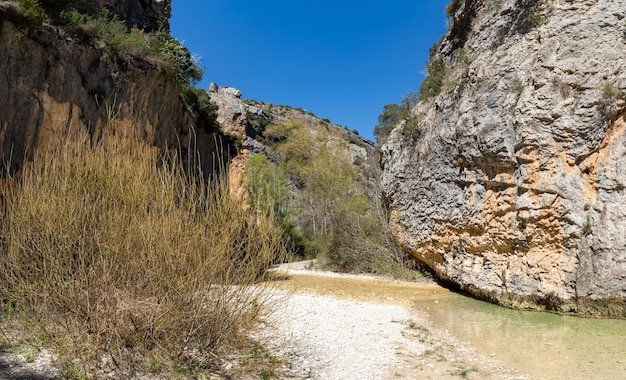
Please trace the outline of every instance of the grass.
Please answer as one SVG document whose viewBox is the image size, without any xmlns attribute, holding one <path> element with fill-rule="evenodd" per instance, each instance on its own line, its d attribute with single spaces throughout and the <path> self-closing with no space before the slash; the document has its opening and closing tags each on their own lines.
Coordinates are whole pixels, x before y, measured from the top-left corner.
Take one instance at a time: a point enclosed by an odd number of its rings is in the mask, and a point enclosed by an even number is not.
<svg viewBox="0 0 626 380">
<path fill-rule="evenodd" d="M 587 215 L 586 219 L 582 226 L 582 231 L 584 236 L 586 236 L 592 233 L 593 231 L 593 224 L 591 220 L 589 215 Z"/>
<path fill-rule="evenodd" d="M 92 377 L 105 362 L 122 378 L 137 371 L 153 372 L 166 370 L 160 363 L 173 362 L 172 368 L 210 369 L 220 365 L 215 360 L 222 352 L 247 344 L 247 331 L 253 327 L 259 314 L 267 306 L 265 289 L 258 284 L 265 277 L 265 269 L 286 254 L 281 234 L 271 219 L 260 216 L 228 192 L 226 185 L 210 185 L 192 168 L 184 167 L 174 158 L 163 155 L 142 143 L 107 136 L 104 141 L 93 144 L 86 140 L 64 143 L 40 160 L 26 166 L 8 194 L 0 227 L 2 239 L 0 261 L 0 324 L 18 323 L 32 342 L 50 346 L 59 356 L 62 369 L 71 378 Z"/>
<path fill-rule="evenodd" d="M 458 370 L 458 371 L 453 374 L 455 374 L 463 378 L 468 378 L 471 373 L 473 372 L 477 372 L 479 371 L 477 367 L 473 366 L 469 368 L 462 368 Z"/>
</svg>

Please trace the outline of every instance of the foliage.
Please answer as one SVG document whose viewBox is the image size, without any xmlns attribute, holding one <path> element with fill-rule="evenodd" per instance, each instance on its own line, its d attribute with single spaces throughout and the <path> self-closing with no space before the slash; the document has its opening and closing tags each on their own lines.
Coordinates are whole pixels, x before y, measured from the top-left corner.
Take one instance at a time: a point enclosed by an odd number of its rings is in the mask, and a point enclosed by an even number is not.
<svg viewBox="0 0 626 380">
<path fill-rule="evenodd" d="M 446 7 L 446 12 L 447 16 L 451 19 L 454 19 L 459 10 L 464 6 L 464 0 L 451 0 L 451 1 Z"/>
<path fill-rule="evenodd" d="M 293 216 L 294 208 L 289 205 L 291 194 L 288 185 L 288 181 L 284 173 L 277 167 L 263 154 L 256 154 L 248 159 L 246 163 L 246 174 L 248 194 L 253 205 L 260 205 L 259 209 L 265 212 L 268 216 L 277 217 L 281 219 L 286 219 L 287 222 L 293 222 Z"/>
<path fill-rule="evenodd" d="M 471 63 L 471 59 L 468 50 L 465 48 L 458 48 L 452 51 L 452 55 L 456 61 L 456 62 L 460 62 L 466 64 L 466 65 Z"/>
<path fill-rule="evenodd" d="M 193 86 L 202 79 L 203 69 L 199 64 L 198 59 L 190 53 L 186 47 L 168 33 L 161 31 L 150 33 L 145 33 L 136 28 L 128 29 L 125 23 L 105 9 L 96 17 L 81 13 L 74 8 L 64 10 L 61 14 L 66 30 L 70 31 L 101 44 L 109 56 L 120 57 L 126 61 L 127 56 L 139 57 L 159 66 L 167 72 L 173 83 L 180 89 L 182 98 L 190 109 L 196 114 L 198 124 L 201 128 L 210 133 L 218 130 L 216 119 L 216 106 L 211 103 L 208 93 Z"/>
<path fill-rule="evenodd" d="M 166 70 L 177 85 L 182 88 L 196 83 L 202 79 L 203 70 L 200 66 L 197 58 L 190 54 L 186 47 L 168 33 L 160 31 L 151 33 L 145 33 L 136 28 L 129 29 L 123 21 L 105 9 L 96 17 L 82 13 L 72 8 L 62 12 L 63 21 L 66 29 L 78 33 L 86 38 L 100 42 L 110 54 L 121 56 L 129 55 L 143 58 L 158 64 Z"/>
<path fill-rule="evenodd" d="M 81 13 L 74 9 L 63 11 L 62 15 L 66 29 L 75 33 L 79 34 L 85 38 L 98 41 L 102 44 L 109 54 L 143 56 L 147 56 L 149 52 L 149 48 L 144 38 L 144 34 L 136 28 L 133 28 L 129 31 L 125 23 L 105 9 L 96 17 Z"/>
<path fill-rule="evenodd" d="M 253 113 L 254 112 L 247 111 L 246 114 L 246 118 L 251 125 L 257 126 L 260 130 L 264 130 L 265 128 L 269 123 L 270 122 L 266 119 Z"/>
<path fill-rule="evenodd" d="M 420 86 L 420 100 L 425 100 L 437 96 L 441 91 L 448 72 L 443 57 L 439 56 L 435 56 L 427 63 L 426 68 L 428 74 Z"/>
<path fill-rule="evenodd" d="M 295 120 L 291 119 L 284 122 L 277 124 L 268 125 L 264 132 L 264 136 L 266 140 L 270 145 L 274 145 L 279 142 L 286 140 L 291 134 L 293 130 L 300 128 L 301 124 Z"/>
<path fill-rule="evenodd" d="M 379 144 L 382 143 L 394 127 L 399 124 L 403 120 L 408 120 L 411 116 L 411 111 L 417 103 L 420 95 L 414 92 L 409 92 L 406 97 L 403 98 L 400 104 L 389 104 L 385 105 L 383 111 L 378 118 L 379 123 L 374 128 L 374 134 Z"/>
<path fill-rule="evenodd" d="M 514 89 L 517 94 L 521 94 L 524 90 L 525 87 L 523 82 L 519 79 L 514 79 L 512 83 Z"/>
<path fill-rule="evenodd" d="M 593 230 L 593 225 L 589 215 L 587 215 L 586 219 L 582 226 L 582 231 L 584 236 L 591 234 Z"/>
<path fill-rule="evenodd" d="M 563 99 L 568 99 L 572 94 L 572 89 L 569 84 L 564 81 L 559 77 L 553 77 L 551 81 L 551 82 L 554 88 L 558 90 L 560 94 Z"/>
<path fill-rule="evenodd" d="M 539 26 L 545 22 L 545 20 L 542 9 L 543 7 L 541 0 L 524 0 L 522 4 L 521 3 L 519 7 L 520 11 L 520 15 L 518 20 L 518 30 L 522 33 L 528 33 L 533 29 Z"/>
<path fill-rule="evenodd" d="M 539 12 L 535 11 L 529 13 L 526 19 L 520 24 L 520 28 L 523 33 L 526 33 L 540 25 L 544 22 L 544 18 L 543 17 Z"/>
<path fill-rule="evenodd" d="M 167 64 L 164 66 L 170 70 L 175 82 L 180 85 L 195 84 L 201 80 L 203 75 L 203 69 L 199 63 L 199 59 L 195 56 L 191 55 L 187 48 L 183 45 L 175 38 L 168 33 L 164 32 L 155 32 L 148 35 L 148 42 L 149 48 L 153 55 L 161 59 Z"/>
<path fill-rule="evenodd" d="M 401 109 L 399 105 L 394 103 L 384 105 L 383 111 L 378 117 L 378 124 L 374 128 L 373 133 L 377 140 L 380 145 L 384 140 L 391 132 L 401 119 Z"/>
<path fill-rule="evenodd" d="M 247 160 L 245 169 L 246 187 L 250 203 L 256 211 L 263 213 L 265 218 L 273 218 L 284 230 L 285 241 L 292 247 L 295 252 L 304 257 L 305 251 L 305 244 L 302 239 L 301 233 L 295 225 L 297 219 L 302 210 L 301 200 L 294 197 L 289 187 L 289 180 L 283 170 L 275 165 L 263 154 L 256 154 Z"/>
<path fill-rule="evenodd" d="M 197 125 L 208 133 L 218 132 L 219 128 L 219 124 L 217 121 L 217 106 L 211 102 L 210 98 L 207 92 L 201 89 L 198 89 L 191 86 L 185 86 L 182 93 L 183 99 L 189 107 L 193 110 L 196 115 Z"/>
<path fill-rule="evenodd" d="M 605 82 L 601 89 L 601 95 L 598 107 L 599 111 L 605 118 L 610 120 L 617 116 L 624 107 L 626 98 L 626 94 L 623 89 L 621 89 L 612 83 L 610 82 Z"/>
<path fill-rule="evenodd" d="M 281 158 L 277 167 L 267 170 L 269 174 L 259 177 L 253 177 L 251 182 L 259 181 L 266 184 L 255 187 L 272 186 L 276 181 L 276 173 L 282 173 L 297 190 L 297 197 L 302 201 L 294 204 L 300 207 L 293 215 L 305 255 L 318 258 L 330 268 L 345 271 L 360 271 L 388 273 L 403 264 L 404 254 L 397 249 L 388 232 L 386 214 L 375 190 L 367 179 L 377 178 L 379 174 L 375 156 L 360 164 L 360 173 L 353 164 L 348 145 L 341 132 L 331 130 L 321 133 L 308 127 L 300 121 L 290 120 L 279 124 L 267 126 L 268 140 L 274 150 Z M 293 199 L 286 198 L 284 193 L 277 191 L 281 185 L 268 193 L 276 194 L 269 199 L 282 199 L 281 206 L 294 207 Z M 415 101 L 415 97 L 409 96 L 403 106 L 408 110 Z M 258 158 L 266 166 L 270 165 L 270 160 Z"/>
<path fill-rule="evenodd" d="M 419 122 L 419 118 L 415 115 L 410 115 L 406 120 L 403 126 L 402 130 L 402 134 L 407 137 L 414 140 L 418 138 L 421 132 Z"/>
<path fill-rule="evenodd" d="M 45 9 L 41 5 L 38 0 L 16 0 L 19 7 L 22 12 L 27 24 L 31 25 L 35 25 L 40 24 L 45 20 L 46 16 Z"/>
<path fill-rule="evenodd" d="M 67 372 L 85 374 L 107 362 L 114 363 L 118 378 L 127 378 L 138 370 L 155 371 L 155 366 L 146 362 L 145 358 L 164 358 L 180 368 L 209 368 L 216 352 L 238 346 L 265 305 L 266 293 L 260 283 L 268 266 L 286 254 L 281 231 L 271 219 L 245 207 L 242 201 L 230 195 L 227 186 L 208 186 L 199 174 L 191 175 L 174 160 L 158 156 L 147 145 L 105 136 L 104 141 L 92 147 L 88 141 L 64 144 L 48 157 L 26 168 L 7 199 L 5 213 L 0 226 L 2 240 L 0 262 L 0 315 L 21 322 L 24 328 L 39 332 L 70 367 Z"/>
</svg>

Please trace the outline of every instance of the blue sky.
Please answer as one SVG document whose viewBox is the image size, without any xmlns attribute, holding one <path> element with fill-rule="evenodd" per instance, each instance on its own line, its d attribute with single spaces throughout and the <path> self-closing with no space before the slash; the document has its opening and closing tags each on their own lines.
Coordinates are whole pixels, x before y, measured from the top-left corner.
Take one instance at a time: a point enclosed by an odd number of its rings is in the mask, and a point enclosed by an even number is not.
<svg viewBox="0 0 626 380">
<path fill-rule="evenodd" d="M 285 0 L 250 1 L 245 0 L 201 1 L 172 0 L 171 32 L 195 54 L 202 58 L 201 63 L 205 68 L 204 79 L 198 86 L 206 89 L 212 80 L 221 86 L 229 86 L 239 88 L 245 98 L 302 108 L 349 128 L 358 130 L 361 136 L 374 140 L 372 131 L 385 104 L 398 103 L 408 91 L 416 91 L 424 77 L 424 64 L 428 57 L 428 48 L 446 32 L 445 6 L 450 0 L 393 0 L 374 2 L 334 0 L 299 1 Z"/>
</svg>

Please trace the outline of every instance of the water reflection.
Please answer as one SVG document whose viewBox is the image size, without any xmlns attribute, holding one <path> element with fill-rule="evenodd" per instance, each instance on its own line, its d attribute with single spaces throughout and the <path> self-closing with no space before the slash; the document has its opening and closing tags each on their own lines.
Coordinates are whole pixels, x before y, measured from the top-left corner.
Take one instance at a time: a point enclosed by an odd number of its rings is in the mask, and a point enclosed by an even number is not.
<svg viewBox="0 0 626 380">
<path fill-rule="evenodd" d="M 626 320 L 589 319 L 545 313 L 510 310 L 452 293 L 441 293 L 433 296 L 413 298 L 413 304 L 416 309 L 427 313 L 435 328 L 448 331 L 461 342 L 467 343 L 485 356 L 492 356 L 503 364 L 540 379 L 617 379 L 626 378 Z"/>
</svg>

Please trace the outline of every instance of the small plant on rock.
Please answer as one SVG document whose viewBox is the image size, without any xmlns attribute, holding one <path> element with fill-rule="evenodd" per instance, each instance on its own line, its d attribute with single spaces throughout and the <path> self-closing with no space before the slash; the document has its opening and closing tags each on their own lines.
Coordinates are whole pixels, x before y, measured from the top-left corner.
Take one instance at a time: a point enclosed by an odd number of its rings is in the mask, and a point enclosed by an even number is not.
<svg viewBox="0 0 626 380">
<path fill-rule="evenodd" d="M 624 103 L 626 96 L 623 89 L 618 88 L 617 86 L 610 82 L 606 82 L 603 86 L 601 92 L 601 96 L 598 107 L 600 112 L 604 117 L 608 119 L 612 119 L 618 115 L 620 111 L 624 108 Z"/>
<path fill-rule="evenodd" d="M 592 233 L 593 231 L 593 225 L 592 223 L 589 215 L 587 215 L 586 220 L 583 224 L 582 227 L 583 235 L 586 236 Z"/>
</svg>

